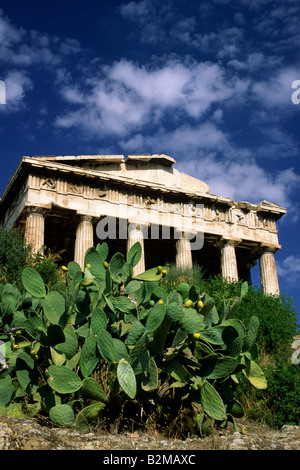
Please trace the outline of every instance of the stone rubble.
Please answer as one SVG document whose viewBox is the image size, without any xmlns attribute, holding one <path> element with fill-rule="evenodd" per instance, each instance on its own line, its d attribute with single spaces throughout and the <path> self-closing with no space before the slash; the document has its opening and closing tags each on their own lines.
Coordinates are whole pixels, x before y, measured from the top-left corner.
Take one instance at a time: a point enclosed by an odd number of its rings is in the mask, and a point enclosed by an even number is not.
<svg viewBox="0 0 300 470">
<path fill-rule="evenodd" d="M 176 450 L 182 451 L 201 450 L 300 450 L 300 426 L 285 426 L 280 430 L 275 430 L 267 426 L 251 423 L 241 426 L 240 431 L 228 430 L 220 432 L 216 431 L 210 436 L 200 439 L 191 438 L 183 440 L 173 439 L 168 439 L 154 432 L 144 433 L 137 432 L 133 433 L 111 434 L 98 431 L 82 434 L 72 429 L 44 427 L 33 420 L 4 417 L 0 417 L 0 450 L 113 450 L 159 450 L 163 451 Z"/>
</svg>

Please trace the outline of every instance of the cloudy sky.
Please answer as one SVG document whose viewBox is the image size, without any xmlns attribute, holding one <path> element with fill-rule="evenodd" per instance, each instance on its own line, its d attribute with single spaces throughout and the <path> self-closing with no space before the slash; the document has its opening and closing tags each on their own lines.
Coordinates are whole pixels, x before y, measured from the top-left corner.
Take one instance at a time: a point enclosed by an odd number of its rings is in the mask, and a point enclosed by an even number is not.
<svg viewBox="0 0 300 470">
<path fill-rule="evenodd" d="M 279 239 L 283 248 L 276 256 L 281 290 L 294 297 L 296 306 L 300 311 L 300 249 L 298 244 L 300 224 L 299 209 L 300 153 L 300 4 L 298 0 L 180 0 L 93 1 L 77 2 L 68 0 L 36 1 L 0 0 L 0 80 L 5 83 L 6 95 L 5 104 L 0 104 L 0 156 L 1 160 L 0 189 L 1 193 L 22 155 L 128 154 L 133 153 L 164 153 L 175 158 L 177 168 L 203 180 L 210 186 L 212 193 L 255 203 L 266 200 L 283 205 L 288 211 L 279 224 Z M 258 269 L 254 268 L 254 281 L 259 282 Z"/>
</svg>

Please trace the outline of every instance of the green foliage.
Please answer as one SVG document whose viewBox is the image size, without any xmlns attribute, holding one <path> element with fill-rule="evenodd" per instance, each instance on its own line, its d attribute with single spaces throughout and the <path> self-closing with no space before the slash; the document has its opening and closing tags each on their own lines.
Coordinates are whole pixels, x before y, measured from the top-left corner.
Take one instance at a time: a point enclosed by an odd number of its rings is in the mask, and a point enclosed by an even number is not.
<svg viewBox="0 0 300 470">
<path fill-rule="evenodd" d="M 22 273 L 22 294 L 16 287 L 9 284 L 0 287 L 0 309 L 1 327 L 0 336 L 5 346 L 7 364 L 0 370 L 1 412 L 14 414 L 16 404 L 30 406 L 37 415 L 46 415 L 57 425 L 75 426 L 80 431 L 89 430 L 101 416 L 108 420 L 118 419 L 125 404 L 131 402 L 140 407 L 140 416 L 151 414 L 162 420 L 167 416 L 172 420 L 178 420 L 186 408 L 194 409 L 192 432 L 202 434 L 210 421 L 223 426 L 243 412 L 235 397 L 236 385 L 241 374 L 258 389 L 266 389 L 266 381 L 262 371 L 256 362 L 257 354 L 256 338 L 259 324 L 257 316 L 250 320 L 248 329 L 234 314 L 248 291 L 245 283 L 240 286 L 239 297 L 223 303 L 222 309 L 217 310 L 213 296 L 203 293 L 198 284 L 182 279 L 176 288 L 166 289 L 164 270 L 160 267 L 153 268 L 138 276 L 133 276 L 133 269 L 140 259 L 141 247 L 136 243 L 125 258 L 121 253 L 115 253 L 107 264 L 108 246 L 104 243 L 86 251 L 84 273 L 76 262 L 69 262 L 64 289 L 59 291 L 49 290 L 39 273 L 27 266 Z"/>
<path fill-rule="evenodd" d="M 37 298 L 42 298 L 46 297 L 46 288 L 43 280 L 39 274 L 36 271 L 29 267 L 26 267 L 23 272 L 21 277 L 24 288 L 26 289 L 28 293 Z"/>
<path fill-rule="evenodd" d="M 59 404 L 52 407 L 49 412 L 49 416 L 52 422 L 55 424 L 63 426 L 73 426 L 75 419 L 74 411 L 73 411 L 72 407 L 67 404 Z"/>
<path fill-rule="evenodd" d="M 285 424 L 290 424 L 299 425 L 300 421 L 300 366 L 291 362 L 291 355 L 290 351 L 278 350 L 273 359 L 276 364 L 274 368 L 274 363 L 267 366 L 265 372 L 269 384 L 267 396 L 265 398 L 267 407 L 270 412 L 269 424 L 274 426 L 280 428 Z"/>
<path fill-rule="evenodd" d="M 2 229 L 0 232 L 0 282 L 5 283 L 12 283 L 19 282 L 23 270 L 26 266 L 31 253 L 30 247 L 26 246 L 23 237 L 15 230 L 7 231 Z"/>
<path fill-rule="evenodd" d="M 267 352 L 272 354 L 276 349 L 289 346 L 299 327 L 297 324 L 297 317 L 298 313 L 293 304 L 293 299 L 288 297 L 282 293 L 280 297 L 274 296 L 265 296 L 259 288 L 255 287 L 249 287 L 247 294 L 244 296 L 243 301 L 238 307 L 234 315 L 247 325 L 254 313 L 259 319 L 259 326 L 257 340 L 260 348 Z M 230 283 L 226 282 L 221 276 L 210 277 L 207 281 L 201 283 L 200 289 L 213 297 L 218 311 L 223 308 L 224 302 L 233 301 L 239 294 L 243 282 Z"/>
<path fill-rule="evenodd" d="M 249 381 L 241 380 L 237 390 L 245 407 L 248 418 L 262 421 L 279 428 L 285 424 L 294 424 L 299 425 L 300 420 L 299 411 L 299 386 L 300 382 L 299 365 L 291 363 L 293 337 L 298 333 L 297 312 L 293 304 L 293 300 L 282 293 L 280 297 L 274 296 L 265 296 L 260 289 L 251 287 L 234 313 L 234 317 L 239 319 L 249 328 L 245 340 L 247 346 L 265 374 L 261 377 L 261 371 L 256 369 L 255 365 L 248 362 L 246 354 L 243 360 L 249 371 L 249 380 L 255 385 L 261 381 L 267 380 L 269 387 L 265 390 L 254 390 L 249 388 Z M 235 283 L 227 283 L 219 275 L 201 283 L 201 288 L 214 297 L 218 309 L 227 302 L 233 302 L 241 287 L 241 282 Z M 238 340 L 233 345 L 234 349 L 239 348 Z M 257 347 L 259 345 L 260 355 Z"/>
<path fill-rule="evenodd" d="M 175 263 L 171 263 L 167 268 L 167 275 L 163 278 L 161 283 L 167 292 L 169 292 L 178 287 L 179 284 L 185 283 L 189 288 L 193 285 L 199 285 L 203 279 L 205 273 L 202 267 L 195 263 L 194 263 L 192 268 L 178 268 Z"/>
<path fill-rule="evenodd" d="M 62 274 L 58 266 L 61 262 L 61 253 L 52 253 L 44 247 L 42 252 L 30 257 L 27 263 L 39 273 L 48 289 L 52 290 L 56 289 L 63 290 L 64 288 L 64 280 Z"/>
<path fill-rule="evenodd" d="M 16 284 L 19 289 L 24 289 L 20 278 L 25 267 L 29 266 L 39 273 L 48 288 L 63 288 L 63 281 L 58 269 L 58 264 L 61 260 L 61 253 L 53 254 L 44 247 L 41 253 L 33 254 L 30 246 L 26 245 L 24 238 L 17 230 L 13 229 L 9 231 L 1 229 L 0 232 L 0 282 L 4 284 L 7 283 Z"/>
</svg>

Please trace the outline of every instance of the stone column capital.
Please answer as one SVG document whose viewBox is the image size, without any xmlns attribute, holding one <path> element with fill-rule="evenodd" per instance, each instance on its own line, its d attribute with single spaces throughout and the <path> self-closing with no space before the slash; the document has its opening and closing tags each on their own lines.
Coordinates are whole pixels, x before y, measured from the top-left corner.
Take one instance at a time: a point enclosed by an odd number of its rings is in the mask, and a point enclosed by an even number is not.
<svg viewBox="0 0 300 470">
<path fill-rule="evenodd" d="M 192 240 L 196 235 L 197 237 L 197 230 L 193 230 L 193 229 L 186 231 L 179 229 L 176 228 L 174 231 L 174 238 L 175 240 L 182 239 Z"/>
<path fill-rule="evenodd" d="M 242 241 L 241 239 L 237 239 L 229 238 L 222 237 L 220 241 L 223 247 L 224 246 L 228 246 L 237 247 Z"/>
<path fill-rule="evenodd" d="M 76 214 L 77 220 L 78 218 L 79 223 L 82 222 L 88 222 L 92 224 L 93 224 L 96 219 L 94 216 L 88 214 L 80 213 L 77 212 Z"/>
<path fill-rule="evenodd" d="M 30 205 L 27 206 L 26 205 L 24 210 L 25 216 L 27 216 L 31 214 L 38 214 L 44 217 L 46 216 L 50 209 L 50 207 L 38 206 L 28 206 Z"/>
<path fill-rule="evenodd" d="M 133 230 L 139 230 L 141 231 L 146 227 L 148 226 L 145 224 L 134 222 L 128 221 L 128 226 Z"/>
<path fill-rule="evenodd" d="M 261 255 L 265 253 L 270 253 L 274 254 L 282 247 L 278 246 L 275 246 L 261 245 L 259 250 L 260 254 Z"/>
<path fill-rule="evenodd" d="M 239 245 L 242 241 L 241 239 L 230 238 L 222 237 L 214 243 L 215 246 L 219 248 L 229 247 L 234 247 L 234 248 Z"/>
</svg>

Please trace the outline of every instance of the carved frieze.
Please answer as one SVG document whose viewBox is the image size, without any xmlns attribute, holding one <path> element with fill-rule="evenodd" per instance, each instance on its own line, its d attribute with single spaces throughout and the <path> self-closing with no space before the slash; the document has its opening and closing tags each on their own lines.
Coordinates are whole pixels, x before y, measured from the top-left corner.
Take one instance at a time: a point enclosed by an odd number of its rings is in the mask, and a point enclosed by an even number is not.
<svg viewBox="0 0 300 470">
<path fill-rule="evenodd" d="M 275 221 L 274 219 L 270 219 L 265 217 L 260 214 L 257 214 L 256 220 L 258 228 L 267 230 L 274 231 L 276 230 L 276 226 Z"/>
<path fill-rule="evenodd" d="M 101 188 L 95 188 L 95 197 L 98 198 L 103 198 L 107 197 L 108 192 L 106 187 L 105 186 Z"/>
<path fill-rule="evenodd" d="M 43 180 L 42 180 L 41 184 L 41 188 L 52 189 L 53 191 L 56 187 L 57 182 L 56 181 L 54 178 L 50 178 L 50 177 Z"/>
<path fill-rule="evenodd" d="M 71 194 L 72 193 L 80 195 L 82 194 L 83 189 L 82 185 L 81 185 L 77 183 L 69 183 L 68 186 L 68 190 Z"/>
<path fill-rule="evenodd" d="M 235 220 L 234 218 L 234 223 L 245 226 L 247 222 L 247 220 L 245 212 L 239 209 L 234 209 L 234 214 Z"/>
<path fill-rule="evenodd" d="M 109 187 L 104 183 L 83 184 L 79 181 L 68 181 L 67 178 L 58 178 L 51 176 L 46 177 L 46 175 L 39 176 L 31 174 L 28 180 L 28 187 L 52 191 L 59 193 L 70 194 L 89 199 L 95 199 L 104 200 L 111 203 L 132 206 L 136 207 L 140 212 L 144 209 L 161 213 L 162 217 L 166 217 L 166 224 L 169 215 L 173 215 L 178 220 L 178 216 L 182 216 L 186 220 L 191 216 L 191 224 L 203 219 L 209 222 L 214 223 L 224 224 L 224 228 L 228 224 L 255 229 L 261 229 L 276 232 L 276 226 L 275 219 L 268 217 L 262 212 L 256 212 L 255 208 L 238 205 L 225 206 L 216 201 L 206 202 L 205 205 L 201 204 L 196 204 L 192 199 L 188 202 L 180 201 L 175 201 L 169 197 L 167 193 L 162 193 L 155 195 L 145 195 L 141 189 L 137 194 L 132 187 L 127 190 L 125 188 Z M 13 212 L 13 208 L 17 205 L 24 188 L 21 188 L 20 192 L 7 212 L 8 217 Z"/>
<path fill-rule="evenodd" d="M 221 208 L 214 205 L 209 206 L 205 205 L 204 208 L 204 218 L 205 220 L 214 221 L 219 221 L 224 222 L 226 219 L 225 211 Z"/>
</svg>

